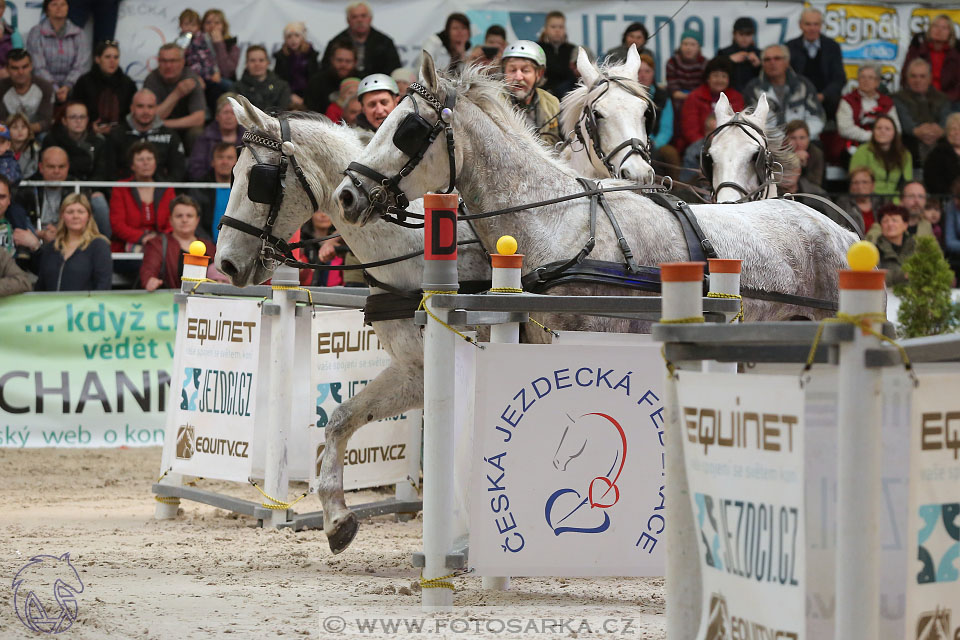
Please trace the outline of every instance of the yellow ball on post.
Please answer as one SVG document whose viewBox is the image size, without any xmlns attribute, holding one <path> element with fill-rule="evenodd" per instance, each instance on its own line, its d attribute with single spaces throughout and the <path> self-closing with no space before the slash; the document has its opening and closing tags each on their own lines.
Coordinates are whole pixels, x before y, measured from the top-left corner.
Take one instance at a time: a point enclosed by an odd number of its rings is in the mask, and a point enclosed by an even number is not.
<svg viewBox="0 0 960 640">
<path fill-rule="evenodd" d="M 847 253 L 848 264 L 853 271 L 869 271 L 874 269 L 878 265 L 880 257 L 877 247 L 873 243 L 863 240 L 857 242 L 850 246 Z"/>
<path fill-rule="evenodd" d="M 499 238 L 496 245 L 497 252 L 501 255 L 512 255 L 516 254 L 518 248 L 518 244 L 515 238 L 509 235 L 504 235 Z"/>
<path fill-rule="evenodd" d="M 189 247 L 189 254 L 193 256 L 204 256 L 206 251 L 206 247 L 204 243 L 200 240 L 196 240 L 191 243 Z"/>
</svg>

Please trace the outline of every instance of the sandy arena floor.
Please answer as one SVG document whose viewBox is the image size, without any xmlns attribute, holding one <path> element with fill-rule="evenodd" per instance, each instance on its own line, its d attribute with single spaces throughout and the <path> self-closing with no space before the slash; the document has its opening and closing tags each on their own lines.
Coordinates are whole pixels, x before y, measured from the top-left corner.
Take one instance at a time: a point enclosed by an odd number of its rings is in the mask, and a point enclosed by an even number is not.
<svg viewBox="0 0 960 640">
<path fill-rule="evenodd" d="M 78 619 L 59 638 L 177 638 L 248 637 L 365 638 L 378 637 L 419 638 L 608 637 L 663 638 L 663 580 L 619 579 L 514 579 L 509 593 L 482 592 L 480 577 L 470 576 L 455 578 L 457 611 L 441 622 L 429 619 L 423 633 L 388 632 L 379 626 L 360 632 L 354 618 L 421 617 L 418 572 L 410 564 L 410 553 L 420 548 L 421 521 L 397 523 L 391 515 L 363 522 L 353 546 L 337 557 L 331 555 L 322 531 L 292 532 L 258 528 L 255 520 L 196 503 L 183 503 L 177 520 L 154 521 L 154 501 L 149 489 L 159 467 L 160 448 L 99 450 L 65 449 L 0 450 L 4 498 L 0 521 L 0 553 L 3 585 L 0 589 L 0 638 L 44 637 L 25 628 L 15 614 L 12 579 L 33 555 L 69 555 L 85 587 L 78 597 Z M 254 488 L 204 480 L 202 487 L 255 500 Z M 384 498 L 373 492 L 348 493 L 348 502 L 357 503 Z M 301 502 L 303 512 L 320 508 L 315 495 Z M 553 620 L 567 620 L 567 627 L 554 625 Z"/>
</svg>

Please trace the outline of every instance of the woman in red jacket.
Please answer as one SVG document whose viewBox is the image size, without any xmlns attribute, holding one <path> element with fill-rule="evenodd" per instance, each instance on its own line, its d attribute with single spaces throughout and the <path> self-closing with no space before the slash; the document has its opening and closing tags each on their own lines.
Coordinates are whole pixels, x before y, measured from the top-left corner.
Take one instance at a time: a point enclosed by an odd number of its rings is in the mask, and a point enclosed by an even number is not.
<svg viewBox="0 0 960 640">
<path fill-rule="evenodd" d="M 744 101 L 742 95 L 730 86 L 732 66 L 727 56 L 718 56 L 707 63 L 704 73 L 704 82 L 689 94 L 681 110 L 681 140 L 683 148 L 705 137 L 704 123 L 707 117 L 712 113 L 721 92 L 725 93 L 734 111 L 738 112 L 744 109 Z"/>
<path fill-rule="evenodd" d="M 112 250 L 116 252 L 131 251 L 140 251 L 143 245 L 155 235 L 171 231 L 170 218 L 170 202 L 176 197 L 172 188 L 143 186 L 145 187 L 114 187 L 110 202 L 110 218 L 113 237 Z M 123 181 L 144 182 L 154 182 L 157 164 L 155 150 L 148 141 L 140 141 L 131 146 L 128 154 L 132 177 Z"/>
</svg>

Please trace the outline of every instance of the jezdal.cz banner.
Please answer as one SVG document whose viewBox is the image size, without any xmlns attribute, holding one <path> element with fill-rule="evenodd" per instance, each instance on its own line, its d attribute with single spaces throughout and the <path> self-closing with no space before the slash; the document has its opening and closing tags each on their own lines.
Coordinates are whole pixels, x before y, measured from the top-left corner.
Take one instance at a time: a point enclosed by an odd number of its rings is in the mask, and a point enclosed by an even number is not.
<svg viewBox="0 0 960 640">
<path fill-rule="evenodd" d="M 164 436 L 164 414 L 168 398 L 178 312 L 171 292 L 109 294 L 97 291 L 95 297 L 87 294 L 36 294 L 16 296 L 0 300 L 0 446 L 11 448 L 36 447 L 100 447 L 162 445 Z"/>
</svg>

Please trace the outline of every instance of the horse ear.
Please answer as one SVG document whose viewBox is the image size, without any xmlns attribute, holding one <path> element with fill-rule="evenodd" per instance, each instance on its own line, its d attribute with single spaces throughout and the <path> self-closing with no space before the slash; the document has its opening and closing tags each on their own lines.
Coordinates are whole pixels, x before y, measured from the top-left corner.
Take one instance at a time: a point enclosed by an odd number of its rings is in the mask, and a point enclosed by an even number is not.
<svg viewBox="0 0 960 640">
<path fill-rule="evenodd" d="M 630 48 L 628 49 L 626 62 L 624 64 L 624 76 L 636 80 L 640 69 L 642 65 L 642 60 L 635 44 L 631 44 Z"/>
<path fill-rule="evenodd" d="M 759 121 L 763 127 L 766 124 L 769 113 L 769 105 L 767 97 L 765 93 L 762 93 L 753 112 L 753 117 Z"/>
<path fill-rule="evenodd" d="M 724 124 L 732 119 L 735 114 L 725 93 L 721 92 L 714 111 L 718 126 Z"/>
<path fill-rule="evenodd" d="M 434 60 L 430 53 L 424 50 L 422 53 L 419 78 L 421 84 L 435 94 L 439 91 L 439 81 Z"/>
<path fill-rule="evenodd" d="M 578 47 L 577 68 L 583 81 L 585 86 L 589 87 L 593 85 L 599 77 L 599 72 L 594 64 L 589 58 L 583 47 Z"/>
<path fill-rule="evenodd" d="M 267 115 L 260 110 L 255 106 L 244 96 L 239 95 L 235 98 L 231 97 L 228 98 L 238 122 L 246 129 L 257 129 L 263 131 L 267 130 Z"/>
</svg>

